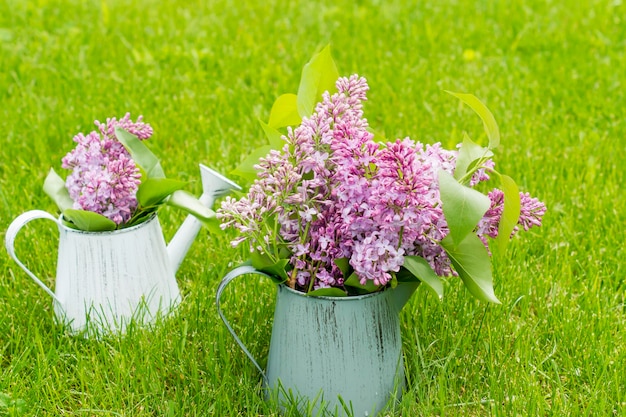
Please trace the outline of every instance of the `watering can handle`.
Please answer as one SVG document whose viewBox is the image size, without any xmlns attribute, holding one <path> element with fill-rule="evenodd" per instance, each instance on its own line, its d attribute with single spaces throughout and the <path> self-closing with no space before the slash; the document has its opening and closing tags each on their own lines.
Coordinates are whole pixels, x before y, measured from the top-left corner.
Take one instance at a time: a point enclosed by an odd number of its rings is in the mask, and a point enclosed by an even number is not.
<svg viewBox="0 0 626 417">
<path fill-rule="evenodd" d="M 242 275 L 251 274 L 256 274 L 271 278 L 269 275 L 257 270 L 253 267 L 248 265 L 244 265 L 238 267 L 231 271 L 223 278 L 218 287 L 216 295 L 216 305 L 218 313 L 228 330 L 238 345 L 253 363 L 260 372 L 263 377 L 265 382 L 267 383 L 268 379 L 264 371 L 237 335 L 222 312 L 220 305 L 220 299 L 223 292 L 227 285 L 236 278 Z"/>
<path fill-rule="evenodd" d="M 37 219 L 48 219 L 58 224 L 58 220 L 47 212 L 40 210 L 31 210 L 20 215 L 9 225 L 5 237 L 5 245 L 9 255 L 40 287 L 58 303 L 62 304 L 52 290 L 47 286 L 31 271 L 20 261 L 15 252 L 14 242 L 17 235 L 21 228 L 31 221 Z"/>
</svg>

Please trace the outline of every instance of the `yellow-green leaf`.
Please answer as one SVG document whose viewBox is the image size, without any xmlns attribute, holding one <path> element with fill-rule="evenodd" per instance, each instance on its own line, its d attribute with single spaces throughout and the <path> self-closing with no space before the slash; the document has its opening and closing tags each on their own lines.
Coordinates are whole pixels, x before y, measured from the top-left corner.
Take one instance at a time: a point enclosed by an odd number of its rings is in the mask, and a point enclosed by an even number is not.
<svg viewBox="0 0 626 417">
<path fill-rule="evenodd" d="M 422 282 L 426 284 L 429 289 L 432 290 L 439 299 L 443 299 L 443 285 L 440 278 L 435 272 L 430 265 L 424 258 L 417 256 L 405 256 L 404 259 L 403 267 L 407 270 L 414 276 Z"/>
<path fill-rule="evenodd" d="M 301 123 L 301 118 L 298 112 L 297 97 L 295 94 L 290 93 L 281 95 L 277 98 L 272 107 L 270 114 L 268 125 L 273 128 L 276 129 L 287 126 L 297 125 Z"/>
<path fill-rule="evenodd" d="M 456 162 L 454 174 L 454 179 L 460 180 L 465 176 L 470 168 L 474 166 L 473 164 L 480 159 L 493 156 L 493 152 L 488 149 L 483 147 L 471 140 L 471 139 L 465 132 L 463 135 L 463 140 Z"/>
<path fill-rule="evenodd" d="M 183 188 L 186 184 L 185 182 L 164 178 L 149 178 L 143 182 L 142 182 L 138 188 L 136 196 L 141 207 L 148 208 L 157 205 L 174 192 Z"/>
<path fill-rule="evenodd" d="M 501 183 L 501 188 L 504 193 L 504 206 L 498 229 L 498 236 L 495 240 L 496 246 L 499 253 L 503 254 L 512 233 L 519 220 L 521 208 L 521 202 L 518 187 L 512 178 L 505 175 L 500 175 Z"/>
<path fill-rule="evenodd" d="M 469 234 L 474 230 L 480 220 L 491 205 L 490 199 L 482 193 L 461 184 L 445 171 L 439 170 L 439 179 L 440 197 L 445 218 L 449 228 L 449 236 L 455 242 L 461 242 Z"/>
<path fill-rule="evenodd" d="M 483 123 L 485 131 L 489 140 L 489 149 L 495 149 L 500 144 L 500 135 L 497 123 L 493 115 L 486 105 L 475 96 L 471 94 L 458 93 L 447 91 L 446 92 L 458 98 L 476 112 L 481 119 Z"/>
<path fill-rule="evenodd" d="M 249 154 L 239 165 L 239 166 L 232 171 L 231 174 L 239 176 L 246 179 L 250 181 L 255 180 L 257 176 L 257 172 L 254 167 L 254 166 L 259 163 L 259 159 L 268 155 L 268 153 L 274 148 L 270 145 L 266 145 L 256 149 Z"/>
<path fill-rule="evenodd" d="M 269 275 L 277 283 L 281 283 L 287 281 L 289 278 L 286 269 L 289 263 L 289 260 L 285 258 L 281 258 L 276 262 L 266 254 L 258 251 L 254 251 L 250 253 L 250 259 L 252 266 L 256 269 Z"/>
<path fill-rule="evenodd" d="M 184 211 L 195 216 L 206 227 L 212 232 L 215 233 L 221 232 L 219 220 L 216 219 L 214 211 L 204 206 L 194 195 L 182 190 L 177 190 L 172 193 L 169 199 L 167 199 L 166 204 L 183 210 Z"/>
<path fill-rule="evenodd" d="M 312 116 L 316 104 L 320 101 L 324 92 L 328 91 L 332 93 L 336 91 L 335 83 L 339 77 L 338 70 L 330 52 L 330 45 L 327 45 L 322 51 L 317 54 L 304 66 L 297 95 L 297 109 L 301 118 Z"/>
<path fill-rule="evenodd" d="M 448 236 L 442 240 L 441 244 L 445 250 L 454 268 L 470 293 L 480 300 L 500 304 L 500 302 L 494 292 L 491 265 L 491 260 L 488 251 L 479 237 L 474 234 L 468 234 L 462 242 L 453 242 Z"/>
<path fill-rule="evenodd" d="M 275 128 L 267 124 L 259 119 L 259 122 L 262 127 L 265 134 L 268 139 L 271 149 L 280 150 L 284 146 L 285 142 L 282 138 L 283 134 Z"/>
<path fill-rule="evenodd" d="M 366 280 L 365 284 L 361 284 L 360 279 L 356 273 L 352 273 L 344 282 L 346 286 L 355 288 L 362 291 L 364 293 L 369 293 L 374 292 L 380 289 L 381 287 L 380 285 L 376 285 L 373 280 Z"/>
<path fill-rule="evenodd" d="M 115 222 L 100 214 L 91 211 L 72 209 L 67 209 L 63 211 L 63 217 L 74 225 L 80 230 L 96 232 L 101 231 L 110 231 L 115 230 L 117 226 Z"/>
<path fill-rule="evenodd" d="M 44 192 L 53 200 L 60 210 L 62 212 L 67 209 L 71 209 L 73 206 L 73 202 L 65 185 L 65 181 L 51 168 L 44 181 L 43 188 Z"/>
<path fill-rule="evenodd" d="M 116 137 L 129 152 L 134 162 L 145 171 L 148 178 L 165 178 L 165 174 L 160 164 L 159 160 L 149 149 L 145 144 L 134 135 L 116 126 L 115 131 Z"/>
</svg>

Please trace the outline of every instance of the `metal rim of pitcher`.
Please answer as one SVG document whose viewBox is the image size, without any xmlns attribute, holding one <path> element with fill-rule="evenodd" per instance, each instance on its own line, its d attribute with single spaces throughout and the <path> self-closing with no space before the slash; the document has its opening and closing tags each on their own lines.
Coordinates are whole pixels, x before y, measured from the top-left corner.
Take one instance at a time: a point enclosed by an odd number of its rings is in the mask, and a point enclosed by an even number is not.
<svg viewBox="0 0 626 417">
<path fill-rule="evenodd" d="M 385 294 L 388 290 L 392 289 L 389 287 L 385 287 L 375 292 L 364 294 L 357 295 L 337 296 L 311 296 L 304 292 L 291 288 L 285 283 L 282 283 L 277 285 L 283 288 L 296 295 L 301 297 L 305 297 L 312 300 L 318 299 L 322 300 L 335 301 L 357 301 L 368 298 L 374 297 Z"/>
</svg>

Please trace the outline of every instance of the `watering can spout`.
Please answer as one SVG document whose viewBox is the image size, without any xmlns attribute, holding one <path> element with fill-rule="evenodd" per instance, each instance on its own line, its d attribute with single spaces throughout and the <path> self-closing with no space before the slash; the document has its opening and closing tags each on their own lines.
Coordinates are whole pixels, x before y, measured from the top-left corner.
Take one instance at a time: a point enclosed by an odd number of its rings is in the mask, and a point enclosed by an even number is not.
<svg viewBox="0 0 626 417">
<path fill-rule="evenodd" d="M 188 215 L 187 217 L 170 242 L 167 247 L 168 254 L 173 270 L 177 271 L 182 263 L 188 251 L 201 228 L 201 222 L 192 215 Z M 211 208 L 217 198 L 225 195 L 234 190 L 241 190 L 241 187 L 227 178 L 202 164 L 200 164 L 201 178 L 203 190 L 202 194 L 199 198 L 200 202 L 207 207 Z"/>
<path fill-rule="evenodd" d="M 416 290 L 420 283 L 420 281 L 408 281 L 404 282 L 399 282 L 397 286 L 393 290 L 393 298 L 397 312 L 401 311 Z"/>
</svg>

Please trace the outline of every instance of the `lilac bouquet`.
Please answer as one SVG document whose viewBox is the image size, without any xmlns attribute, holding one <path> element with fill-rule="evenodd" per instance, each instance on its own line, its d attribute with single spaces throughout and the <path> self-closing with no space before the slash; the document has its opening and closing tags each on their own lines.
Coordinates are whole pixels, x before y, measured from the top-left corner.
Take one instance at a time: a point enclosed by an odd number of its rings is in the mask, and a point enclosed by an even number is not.
<svg viewBox="0 0 626 417">
<path fill-rule="evenodd" d="M 148 219 L 165 203 L 179 207 L 195 215 L 203 221 L 215 216 L 213 212 L 183 191 L 184 182 L 167 179 L 157 159 L 142 142 L 152 136 L 154 129 L 139 116 L 136 122 L 132 121 L 128 112 L 122 119 L 108 118 L 105 123 L 94 121 L 97 129 L 87 134 L 80 133 L 75 136 L 76 147 L 62 159 L 62 168 L 69 170 L 69 174 L 65 181 L 51 168 L 44 184 L 44 190 L 57 204 L 67 225 L 84 231 L 100 231 L 113 230 L 133 226 Z"/>
<path fill-rule="evenodd" d="M 336 93 L 325 92 L 310 117 L 303 117 L 299 126 L 287 129 L 280 150 L 272 150 L 255 165 L 258 174 L 247 195 L 238 200 L 228 197 L 217 212 L 223 228 L 234 227 L 240 234 L 232 242 L 234 247 L 246 241 L 253 266 L 271 274 L 292 288 L 314 295 L 341 296 L 373 292 L 395 284 L 400 280 L 418 280 L 425 283 L 441 297 L 443 288 L 439 277 L 460 276 L 473 295 L 488 301 L 499 302 L 493 293 L 489 243 L 498 249 L 518 231 L 540 225 L 546 209 L 544 204 L 525 193 L 520 193 L 512 180 L 496 171 L 490 148 L 482 148 L 467 137 L 457 150 L 445 150 L 439 143 L 428 145 L 407 138 L 385 143 L 376 141 L 363 114 L 363 106 L 368 88 L 365 78 L 354 75 L 336 80 Z M 499 136 L 486 108 L 472 95 L 456 95 L 482 115 L 491 142 L 498 140 Z M 493 177 L 498 177 L 503 185 L 502 189 L 492 189 L 486 196 L 473 188 Z"/>
</svg>

